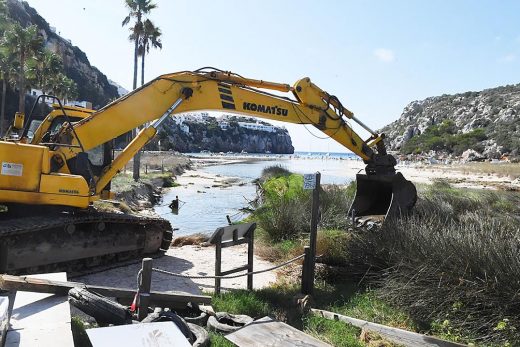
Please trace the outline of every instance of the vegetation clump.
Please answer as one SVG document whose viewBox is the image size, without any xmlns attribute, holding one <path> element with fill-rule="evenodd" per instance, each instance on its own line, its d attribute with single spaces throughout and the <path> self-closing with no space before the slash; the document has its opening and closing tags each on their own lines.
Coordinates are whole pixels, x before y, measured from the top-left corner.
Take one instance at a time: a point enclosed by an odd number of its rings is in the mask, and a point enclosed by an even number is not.
<svg viewBox="0 0 520 347">
<path fill-rule="evenodd" d="M 406 154 L 427 152 L 432 151 L 443 151 L 457 155 L 461 155 L 466 149 L 473 149 L 479 152 L 483 150 L 481 142 L 487 139 L 486 131 L 482 128 L 474 129 L 466 133 L 457 133 L 453 120 L 444 120 L 440 125 L 431 125 L 421 134 L 412 138 L 402 146 L 402 152 Z"/>
</svg>

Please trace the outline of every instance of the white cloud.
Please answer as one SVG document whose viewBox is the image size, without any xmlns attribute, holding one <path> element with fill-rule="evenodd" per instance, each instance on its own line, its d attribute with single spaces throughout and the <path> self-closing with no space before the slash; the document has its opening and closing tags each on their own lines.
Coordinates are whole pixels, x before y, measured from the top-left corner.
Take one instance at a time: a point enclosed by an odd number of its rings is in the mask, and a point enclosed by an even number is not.
<svg viewBox="0 0 520 347">
<path fill-rule="evenodd" d="M 389 49 L 383 48 L 377 48 L 379 49 L 375 49 L 373 53 L 375 57 L 379 60 L 383 62 L 391 62 L 395 60 L 395 55 L 393 51 Z"/>
<path fill-rule="evenodd" d="M 515 54 L 511 53 L 510 53 L 498 59 L 499 62 L 503 62 L 507 63 L 515 61 L 517 57 Z"/>
</svg>

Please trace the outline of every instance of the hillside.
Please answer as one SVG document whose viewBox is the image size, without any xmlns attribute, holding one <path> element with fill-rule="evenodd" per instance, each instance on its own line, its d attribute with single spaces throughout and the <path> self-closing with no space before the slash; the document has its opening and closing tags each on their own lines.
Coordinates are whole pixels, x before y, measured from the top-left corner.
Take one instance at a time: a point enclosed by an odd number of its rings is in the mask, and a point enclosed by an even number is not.
<svg viewBox="0 0 520 347">
<path fill-rule="evenodd" d="M 381 131 L 385 133 L 388 139 L 389 149 L 398 151 L 404 154 L 436 152 L 455 156 L 459 156 L 469 149 L 474 150 L 470 156 L 474 159 L 497 159 L 506 156 L 512 159 L 520 157 L 520 84 L 487 89 L 479 92 L 469 92 L 452 95 L 445 95 L 427 98 L 421 101 L 414 101 L 407 105 L 398 120 L 384 127 Z"/>
<path fill-rule="evenodd" d="M 99 108 L 105 105 L 112 100 L 119 97 L 118 88 L 109 82 L 105 75 L 95 67 L 91 65 L 86 55 L 80 48 L 73 46 L 71 42 L 57 34 L 47 21 L 38 14 L 36 10 L 28 5 L 28 3 L 16 0 L 7 0 L 9 15 L 13 20 L 19 22 L 22 26 L 37 25 L 40 34 L 44 40 L 45 47 L 62 57 L 65 75 L 73 80 L 77 85 L 79 95 L 78 99 L 92 102 L 93 108 Z M 11 104 L 17 102 L 16 98 L 7 98 L 13 102 L 7 104 L 6 113 L 10 118 L 18 106 Z M 14 96 L 13 90 L 9 90 L 9 95 Z M 28 99 L 27 102 L 33 102 Z"/>
</svg>

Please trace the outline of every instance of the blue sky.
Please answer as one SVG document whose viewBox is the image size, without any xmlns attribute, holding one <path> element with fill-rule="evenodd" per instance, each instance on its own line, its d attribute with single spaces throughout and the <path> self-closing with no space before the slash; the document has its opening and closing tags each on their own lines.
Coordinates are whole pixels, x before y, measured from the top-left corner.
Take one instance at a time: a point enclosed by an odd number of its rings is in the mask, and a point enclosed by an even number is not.
<svg viewBox="0 0 520 347">
<path fill-rule="evenodd" d="M 165 73 L 211 66 L 233 71 L 248 77 L 292 84 L 301 77 L 310 77 L 318 86 L 336 96 L 367 125 L 377 129 L 398 118 L 407 103 L 430 96 L 477 90 L 520 82 L 520 1 L 360 1 L 260 0 L 256 1 L 224 0 L 177 1 L 155 0 L 159 7 L 149 16 L 163 31 L 163 50 L 151 52 L 147 59 L 146 81 Z M 85 51 L 91 63 L 113 80 L 130 90 L 132 85 L 132 63 L 133 47 L 127 39 L 129 29 L 120 27 L 126 12 L 123 0 L 80 0 L 70 1 L 48 0 L 27 0 L 63 36 Z M 317 140 L 302 126 L 290 125 L 289 129 L 297 151 L 345 151 L 332 140 Z"/>
</svg>

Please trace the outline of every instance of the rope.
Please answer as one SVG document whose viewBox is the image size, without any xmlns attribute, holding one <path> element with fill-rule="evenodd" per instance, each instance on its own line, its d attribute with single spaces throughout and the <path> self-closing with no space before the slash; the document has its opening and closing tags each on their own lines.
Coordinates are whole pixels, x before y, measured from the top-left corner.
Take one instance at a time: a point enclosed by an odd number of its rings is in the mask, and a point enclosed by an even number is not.
<svg viewBox="0 0 520 347">
<path fill-rule="evenodd" d="M 260 270 L 237 275 L 225 276 L 197 276 L 178 274 L 161 269 L 156 268 L 152 268 L 152 272 L 153 271 L 176 277 L 186 278 L 193 279 L 231 279 L 240 277 L 245 276 L 258 274 L 270 271 L 286 266 L 295 261 L 304 257 L 306 255 L 302 254 L 283 263 L 272 267 L 267 269 Z"/>
</svg>

